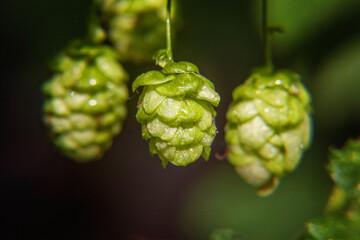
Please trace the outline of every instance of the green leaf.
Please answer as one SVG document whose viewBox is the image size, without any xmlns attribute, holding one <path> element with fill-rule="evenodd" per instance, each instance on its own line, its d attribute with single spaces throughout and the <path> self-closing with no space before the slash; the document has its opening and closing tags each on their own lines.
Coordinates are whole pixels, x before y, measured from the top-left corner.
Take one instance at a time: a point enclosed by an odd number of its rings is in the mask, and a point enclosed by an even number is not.
<svg viewBox="0 0 360 240">
<path fill-rule="evenodd" d="M 198 145 L 188 149 L 178 150 L 175 152 L 174 159 L 171 161 L 174 165 L 179 166 L 185 166 L 193 162 L 199 158 L 202 152 L 203 147 L 202 145 Z"/>
<path fill-rule="evenodd" d="M 217 106 L 219 105 L 220 99 L 220 95 L 211 87 L 207 84 L 205 83 L 201 88 L 199 92 L 195 95 L 195 94 L 191 97 L 193 97 L 200 100 L 204 100 L 209 102 L 216 107 Z"/>
<path fill-rule="evenodd" d="M 191 73 L 191 72 L 195 73 L 199 73 L 199 71 L 196 65 L 193 64 L 188 62 L 176 62 L 178 63 L 172 62 L 168 62 L 170 63 L 166 64 L 163 70 L 163 73 L 167 74 L 186 73 Z"/>
<path fill-rule="evenodd" d="M 175 133 L 173 138 L 170 142 L 171 145 L 176 147 L 180 147 L 189 146 L 198 142 L 203 138 L 205 134 L 196 127 L 191 127 L 187 128 L 179 127 L 177 131 Z"/>
<path fill-rule="evenodd" d="M 145 73 L 144 73 L 137 77 L 133 83 L 132 86 L 132 91 L 134 92 L 138 87 L 148 85 L 155 85 L 173 80 L 176 77 L 171 75 L 167 76 L 163 75 L 161 72 L 157 71 L 150 71 Z"/>
<path fill-rule="evenodd" d="M 217 229 L 211 234 L 210 239 L 211 240 L 245 240 L 244 236 L 241 235 L 237 233 L 233 230 L 229 228 L 220 228 L 222 229 Z"/>
<path fill-rule="evenodd" d="M 341 188 L 351 197 L 360 197 L 360 190 L 358 186 L 360 186 L 360 140 L 351 140 L 340 150 L 331 150 L 330 161 L 328 168 L 331 175 L 337 186 Z"/>
<path fill-rule="evenodd" d="M 200 121 L 204 114 L 204 110 L 202 106 L 195 101 L 193 100 L 188 99 L 188 100 L 183 101 L 182 105 L 180 109 L 179 114 L 176 120 L 179 123 L 189 123 L 196 122 Z M 209 118 L 212 120 L 212 117 Z"/>
<path fill-rule="evenodd" d="M 166 97 L 164 96 L 159 95 L 155 90 L 154 87 L 149 87 L 146 92 L 143 99 L 142 106 L 144 110 L 147 114 L 152 114 L 159 106 L 161 104 L 165 101 L 166 101 Z"/>
<path fill-rule="evenodd" d="M 245 84 L 242 84 L 237 87 L 233 90 L 232 97 L 233 95 L 233 101 L 238 101 L 244 99 L 253 99 L 257 96 L 256 91 L 257 90 L 255 84 L 245 82 Z"/>
<path fill-rule="evenodd" d="M 206 160 L 204 161 L 208 161 L 211 153 L 211 147 L 205 147 L 204 145 L 203 151 L 201 156 Z"/>
<path fill-rule="evenodd" d="M 66 94 L 66 90 L 61 83 L 61 77 L 60 79 L 58 75 L 54 75 L 56 76 L 53 76 L 47 81 L 42 85 L 42 89 L 44 94 L 54 97 L 60 97 L 65 95 Z"/>
<path fill-rule="evenodd" d="M 97 68 L 106 76 L 111 80 L 116 83 L 120 83 L 128 79 L 128 76 L 126 72 L 123 68 L 122 65 L 117 62 L 115 58 L 111 58 L 107 56 L 103 55 L 99 55 L 95 60 Z"/>
<path fill-rule="evenodd" d="M 259 96 L 262 100 L 268 104 L 272 105 L 274 107 L 282 107 L 286 105 L 288 103 L 289 93 L 282 88 L 266 88 L 268 89 L 264 89 Z"/>
<path fill-rule="evenodd" d="M 353 223 L 349 221 L 343 216 L 331 216 L 323 218 L 319 218 L 307 224 L 307 228 L 308 232 L 305 239 L 308 240 L 326 240 L 330 239 L 337 240 L 353 240 L 358 239 L 360 233 L 360 229 L 357 228 Z"/>
<path fill-rule="evenodd" d="M 161 104 L 156 112 L 157 112 L 158 116 L 165 122 L 169 123 L 170 124 L 176 124 L 176 122 L 173 122 L 178 116 L 180 110 L 183 102 L 182 100 L 172 99 L 174 98 L 169 98 L 163 97 L 166 98 Z"/>
<path fill-rule="evenodd" d="M 97 68 L 88 66 L 83 72 L 82 76 L 79 80 L 75 81 L 75 85 L 74 87 L 76 90 L 88 92 L 95 92 L 105 87 L 106 84 L 110 79 L 106 77 L 103 73 L 98 70 Z M 76 80 L 75 75 L 74 78 Z"/>
<path fill-rule="evenodd" d="M 227 120 L 233 123 L 242 123 L 251 119 L 258 115 L 258 111 L 255 106 L 254 101 L 242 101 L 240 102 L 231 104 L 229 108 L 229 110 L 226 115 Z"/>
<path fill-rule="evenodd" d="M 153 118 L 153 115 L 148 114 L 144 111 L 143 107 L 140 107 L 137 112 L 136 117 L 137 121 L 140 123 L 147 121 L 152 118 Z"/>
<path fill-rule="evenodd" d="M 173 81 L 164 83 L 160 85 L 156 88 L 156 91 L 161 95 L 171 97 L 179 96 L 183 96 L 193 94 L 195 94 L 199 89 L 203 83 L 202 79 L 197 78 L 192 74 L 175 74 L 173 75 L 169 75 L 174 77 Z"/>
</svg>

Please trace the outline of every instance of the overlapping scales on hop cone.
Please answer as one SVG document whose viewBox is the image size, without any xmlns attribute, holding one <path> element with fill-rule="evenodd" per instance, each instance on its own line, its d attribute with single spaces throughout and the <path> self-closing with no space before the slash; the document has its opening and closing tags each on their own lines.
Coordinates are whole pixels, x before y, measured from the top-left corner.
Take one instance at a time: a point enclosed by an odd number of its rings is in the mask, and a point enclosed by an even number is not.
<svg viewBox="0 0 360 240">
<path fill-rule="evenodd" d="M 122 67 L 117 61 L 117 53 L 109 47 L 105 46 L 101 46 L 83 45 L 79 42 L 74 42 L 54 59 L 51 67 L 54 72 L 53 76 L 43 85 L 43 92 L 46 97 L 43 108 L 43 117 L 55 145 L 67 156 L 77 161 L 82 162 L 100 158 L 107 149 L 111 146 L 113 137 L 120 132 L 125 117 L 127 113 L 126 106 L 126 102 L 128 98 L 128 90 L 126 84 L 128 76 Z"/>
<path fill-rule="evenodd" d="M 109 39 L 120 53 L 123 60 L 139 62 L 151 61 L 154 52 L 165 45 L 166 33 L 166 14 L 167 0 L 102 0 L 102 6 L 104 14 L 109 16 Z M 179 14 L 173 14 L 172 19 L 174 20 L 172 26 L 176 28 L 178 18 L 176 16 Z M 176 13 L 178 8 L 175 1 L 173 1 L 172 8 L 172 12 Z"/>
<path fill-rule="evenodd" d="M 170 162 L 177 166 L 185 166 L 196 160 L 201 156 L 207 161 L 209 157 L 212 143 L 217 131 L 215 124 L 215 120 L 216 113 L 212 106 L 218 106 L 220 97 L 214 89 L 213 83 L 198 73 L 198 68 L 193 64 L 186 62 L 181 62 L 175 63 L 171 61 L 164 66 L 163 71 L 150 71 L 139 76 L 133 83 L 133 91 L 142 85 L 144 87 L 139 99 L 139 108 L 136 116 L 137 120 L 142 126 L 142 135 L 144 139 L 149 140 L 151 154 L 158 154 L 162 162 L 164 167 Z"/>
<path fill-rule="evenodd" d="M 237 172 L 244 180 L 253 185 L 261 187 L 258 192 L 261 196 L 269 194 L 274 190 L 278 183 L 278 179 L 296 168 L 300 160 L 304 150 L 308 148 L 311 138 L 312 127 L 310 115 L 311 110 L 310 101 L 310 95 L 301 82 L 299 77 L 296 73 L 286 70 L 277 71 L 269 74 L 264 70 L 258 69 L 253 72 L 245 83 L 236 88 L 233 92 L 233 102 L 230 106 L 227 113 L 227 123 L 225 127 L 225 139 L 228 145 L 228 159 L 235 167 Z"/>
</svg>

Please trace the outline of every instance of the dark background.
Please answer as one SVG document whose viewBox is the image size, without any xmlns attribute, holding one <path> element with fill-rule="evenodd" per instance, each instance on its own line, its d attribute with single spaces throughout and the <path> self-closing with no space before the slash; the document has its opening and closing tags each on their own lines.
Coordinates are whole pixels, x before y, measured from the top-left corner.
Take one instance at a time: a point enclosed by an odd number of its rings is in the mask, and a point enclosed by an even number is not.
<svg viewBox="0 0 360 240">
<path fill-rule="evenodd" d="M 128 117 L 125 122 L 123 131 L 114 140 L 113 146 L 105 155 L 102 160 L 83 165 L 75 163 L 59 154 L 48 139 L 41 118 L 42 97 L 40 87 L 49 76 L 45 67 L 46 61 L 69 41 L 84 35 L 90 1 L 80 0 L 6 0 L 1 2 L 2 40 L 1 48 L 3 62 L 1 86 L 2 122 L 0 213 L 3 239 L 206 239 L 216 227 L 231 227 L 251 240 L 272 239 L 294 239 L 302 233 L 304 222 L 322 213 L 327 198 L 330 192 L 332 183 L 325 170 L 329 146 L 341 147 L 347 139 L 357 137 L 360 132 L 360 2 L 356 0 L 287 1 L 283 0 L 271 0 L 270 16 L 272 24 L 284 26 L 285 34 L 276 35 L 273 44 L 275 65 L 281 68 L 287 67 L 302 74 L 304 82 L 312 94 L 315 112 L 313 144 L 296 171 L 287 176 L 273 195 L 265 199 L 257 197 L 253 188 L 243 183 L 228 163 L 216 160 L 213 156 L 215 152 L 222 154 L 225 149 L 224 135 L 225 113 L 230 102 L 232 90 L 246 79 L 252 68 L 263 63 L 260 34 L 260 0 L 245 1 L 181 0 L 183 24 L 178 33 L 173 46 L 175 60 L 184 60 L 196 63 L 201 73 L 213 81 L 222 99 L 218 108 L 217 125 L 219 132 L 214 142 L 212 156 L 207 163 L 201 159 L 185 168 L 169 166 L 164 170 L 158 157 L 149 155 L 147 143 L 141 138 L 141 129 L 135 119 L 137 95 L 132 93 L 128 102 Z M 132 80 L 139 74 L 154 67 L 153 63 L 137 65 L 130 63 L 124 63 Z"/>
</svg>

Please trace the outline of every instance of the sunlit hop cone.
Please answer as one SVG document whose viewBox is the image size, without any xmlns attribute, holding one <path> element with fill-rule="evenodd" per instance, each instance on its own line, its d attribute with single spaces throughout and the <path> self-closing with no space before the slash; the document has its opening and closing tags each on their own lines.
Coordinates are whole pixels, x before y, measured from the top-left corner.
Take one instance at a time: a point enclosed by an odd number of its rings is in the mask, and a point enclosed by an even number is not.
<svg viewBox="0 0 360 240">
<path fill-rule="evenodd" d="M 311 99 L 309 94 L 301 82 L 299 75 L 293 72 L 286 70 L 277 71 L 269 74 L 264 69 L 258 69 L 253 72 L 245 83 L 236 88 L 233 92 L 233 102 L 230 106 L 226 116 L 227 122 L 225 129 L 225 139 L 229 148 L 228 159 L 235 167 L 237 172 L 244 180 L 253 185 L 261 187 L 259 191 L 260 196 L 269 194 L 274 190 L 278 183 L 278 179 L 296 168 L 304 151 L 309 145 L 311 137 L 311 123 L 310 114 L 311 108 L 310 103 Z"/>
<path fill-rule="evenodd" d="M 43 108 L 44 118 L 45 123 L 49 129 L 50 135 L 57 147 L 67 156 L 79 162 L 86 162 L 90 160 L 100 158 L 107 149 L 111 146 L 113 137 L 121 131 L 122 124 L 127 112 L 126 107 L 126 102 L 128 98 L 128 90 L 126 84 L 128 76 L 122 67 L 117 61 L 117 52 L 106 46 L 101 46 L 83 45 L 78 42 L 74 42 L 56 57 L 52 63 L 51 67 L 54 72 L 53 76 L 43 85 L 43 92 L 46 98 Z"/>
<path fill-rule="evenodd" d="M 154 52 L 165 45 L 166 27 L 165 28 L 166 14 L 166 8 L 167 0 L 102 0 L 104 12 L 109 15 L 109 39 L 120 53 L 123 60 L 128 60 L 138 62 L 151 61 Z M 177 7 L 173 4 L 173 12 L 176 12 Z"/>
<path fill-rule="evenodd" d="M 185 166 L 196 160 L 201 156 L 208 161 L 211 149 L 211 145 L 216 134 L 215 118 L 216 113 L 212 106 L 218 106 L 221 97 L 215 92 L 213 83 L 198 73 L 198 68 L 193 64 L 186 62 L 181 62 L 175 63 L 170 60 L 161 71 L 150 71 L 139 76 L 134 82 L 132 87 L 133 91 L 139 87 L 144 86 L 139 100 L 138 111 L 136 116 L 137 120 L 142 126 L 142 135 L 144 139 L 149 140 L 151 154 L 158 154 L 162 162 L 164 167 L 170 162 L 175 165 L 180 166 Z"/>
</svg>

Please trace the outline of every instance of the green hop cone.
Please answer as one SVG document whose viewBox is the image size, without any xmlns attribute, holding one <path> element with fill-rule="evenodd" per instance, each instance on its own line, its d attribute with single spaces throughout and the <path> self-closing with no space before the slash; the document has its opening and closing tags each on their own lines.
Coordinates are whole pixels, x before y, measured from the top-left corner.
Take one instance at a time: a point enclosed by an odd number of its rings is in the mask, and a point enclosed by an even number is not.
<svg viewBox="0 0 360 240">
<path fill-rule="evenodd" d="M 111 146 L 113 137 L 120 132 L 122 125 L 127 113 L 126 106 L 126 102 L 128 98 L 128 90 L 126 84 L 128 76 L 122 67 L 117 61 L 117 53 L 109 47 L 103 46 L 84 45 L 79 42 L 74 42 L 54 59 L 50 67 L 54 73 L 50 79 L 43 84 L 43 92 L 46 98 L 43 107 L 43 117 L 54 143 L 61 151 L 65 155 L 79 162 L 86 162 L 91 160 L 100 158 L 107 149 Z"/>
<path fill-rule="evenodd" d="M 109 28 L 109 39 L 121 55 L 123 60 L 139 62 L 150 61 L 152 60 L 153 53 L 158 49 L 165 45 L 166 28 L 165 24 L 166 18 L 166 10 L 167 0 L 103 0 L 103 10 L 109 17 L 108 30 Z M 174 14 L 178 8 L 175 3 L 171 10 Z M 175 20 L 173 26 L 176 26 L 176 18 L 172 18 Z"/>
<path fill-rule="evenodd" d="M 220 97 L 214 89 L 213 83 L 198 73 L 198 68 L 193 64 L 186 62 L 181 62 L 175 63 L 170 60 L 161 71 L 150 71 L 139 76 L 134 82 L 132 86 L 134 92 L 139 86 L 144 86 L 139 99 L 138 111 L 136 116 L 137 120 L 142 126 L 142 135 L 144 139 L 149 140 L 151 154 L 158 154 L 162 162 L 164 167 L 170 162 L 177 166 L 185 166 L 196 160 L 201 156 L 206 160 L 210 157 L 211 145 L 217 132 L 214 120 L 216 113 L 212 106 L 218 106 Z"/>
<path fill-rule="evenodd" d="M 295 169 L 299 162 L 304 151 L 310 144 L 312 128 L 310 115 L 311 109 L 310 103 L 311 99 L 309 94 L 301 82 L 299 75 L 288 70 L 277 71 L 269 74 L 263 69 L 256 69 L 244 84 L 237 87 L 233 92 L 233 101 L 229 108 L 226 116 L 227 122 L 225 129 L 225 140 L 228 145 L 228 159 L 231 164 L 235 166 L 237 172 L 244 180 L 253 185 L 261 187 L 259 190 L 259 195 L 268 195 L 276 188 L 279 178 Z"/>
</svg>

